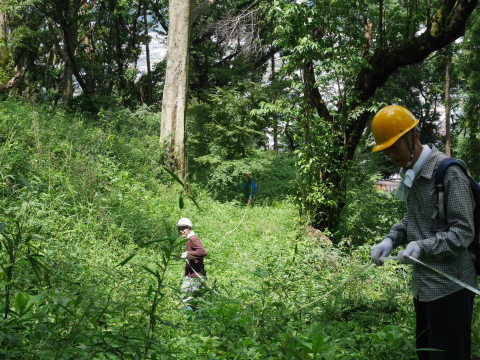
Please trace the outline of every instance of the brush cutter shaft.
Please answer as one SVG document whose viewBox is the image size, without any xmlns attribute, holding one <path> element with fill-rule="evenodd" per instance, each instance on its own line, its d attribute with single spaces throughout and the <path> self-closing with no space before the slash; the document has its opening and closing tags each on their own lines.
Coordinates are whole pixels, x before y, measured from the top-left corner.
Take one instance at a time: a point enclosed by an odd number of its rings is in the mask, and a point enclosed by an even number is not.
<svg viewBox="0 0 480 360">
<path fill-rule="evenodd" d="M 414 257 L 409 256 L 407 255 L 403 255 L 407 258 L 413 262 L 421 265 L 427 268 L 448 279 L 463 287 L 464 288 L 469 290 L 478 295 L 480 295 L 480 290 L 473 287 L 441 271 L 434 268 L 419 260 Z M 385 257 L 381 258 L 382 261 L 389 260 L 394 260 L 399 261 L 398 257 L 396 256 L 387 256 L 389 257 Z"/>
</svg>

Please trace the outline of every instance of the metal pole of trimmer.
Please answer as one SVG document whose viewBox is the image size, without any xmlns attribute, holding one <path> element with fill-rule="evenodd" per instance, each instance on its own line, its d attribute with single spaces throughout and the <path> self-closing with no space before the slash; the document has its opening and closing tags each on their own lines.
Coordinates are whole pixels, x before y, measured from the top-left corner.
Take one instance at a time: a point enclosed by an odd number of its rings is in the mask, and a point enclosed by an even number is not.
<svg viewBox="0 0 480 360">
<path fill-rule="evenodd" d="M 186 258 L 184 259 L 186 263 L 191 269 L 200 279 L 202 283 L 203 283 L 211 290 L 217 295 L 221 295 L 219 293 L 209 286 L 205 279 L 199 274 L 195 271 L 195 270 L 190 264 L 188 260 L 190 259 Z"/>
<path fill-rule="evenodd" d="M 428 265 L 420 260 L 407 255 L 405 255 L 405 257 L 414 262 L 423 266 L 440 275 L 461 286 L 464 288 L 469 290 L 478 295 L 480 295 L 480 290 L 469 285 L 464 282 L 449 275 L 443 272 Z M 381 258 L 382 261 L 387 260 L 395 260 L 399 261 L 398 257 L 396 256 L 388 256 L 390 257 Z"/>
</svg>

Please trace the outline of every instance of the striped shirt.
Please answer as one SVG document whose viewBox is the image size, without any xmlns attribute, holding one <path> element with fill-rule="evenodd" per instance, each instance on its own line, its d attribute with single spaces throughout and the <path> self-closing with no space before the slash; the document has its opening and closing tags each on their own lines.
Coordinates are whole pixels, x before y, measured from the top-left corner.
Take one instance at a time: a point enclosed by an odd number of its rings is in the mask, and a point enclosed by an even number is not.
<svg viewBox="0 0 480 360">
<path fill-rule="evenodd" d="M 472 286 L 477 288 L 477 281 L 474 266 L 467 248 L 474 238 L 474 225 L 473 212 L 475 205 L 468 179 L 458 166 L 451 166 L 447 169 L 444 179 L 446 206 L 446 223 L 441 225 L 438 215 L 438 197 L 434 187 L 435 171 L 439 163 L 446 155 L 437 150 L 434 146 L 430 146 L 432 150 L 408 193 L 406 202 L 407 212 L 402 221 L 393 226 L 388 236 L 394 241 L 394 247 L 416 240 L 421 250 L 420 260 L 432 267 L 450 275 Z M 421 301 L 432 301 L 461 290 L 461 286 L 423 266 L 419 264 L 413 264 L 413 273 L 412 288 L 414 297 Z"/>
</svg>

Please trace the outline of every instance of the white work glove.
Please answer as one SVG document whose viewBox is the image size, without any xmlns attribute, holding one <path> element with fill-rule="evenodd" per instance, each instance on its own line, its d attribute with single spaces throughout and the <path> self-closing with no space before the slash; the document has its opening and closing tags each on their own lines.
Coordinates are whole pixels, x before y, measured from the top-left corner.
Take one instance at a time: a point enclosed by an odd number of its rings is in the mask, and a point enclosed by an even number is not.
<svg viewBox="0 0 480 360">
<path fill-rule="evenodd" d="M 183 259 L 187 259 L 188 257 L 188 252 L 186 251 L 182 253 L 180 257 Z"/>
<path fill-rule="evenodd" d="M 378 266 L 382 266 L 383 262 L 380 258 L 386 257 L 390 254 L 393 248 L 393 240 L 387 237 L 388 238 L 385 238 L 378 244 L 373 247 L 371 253 L 371 258 L 374 263 Z"/>
<path fill-rule="evenodd" d="M 400 263 L 405 264 L 413 264 L 414 262 L 407 257 L 409 257 L 417 259 L 421 256 L 421 249 L 418 244 L 417 241 L 411 241 L 407 246 L 405 250 L 399 252 L 398 255 L 398 259 Z"/>
</svg>

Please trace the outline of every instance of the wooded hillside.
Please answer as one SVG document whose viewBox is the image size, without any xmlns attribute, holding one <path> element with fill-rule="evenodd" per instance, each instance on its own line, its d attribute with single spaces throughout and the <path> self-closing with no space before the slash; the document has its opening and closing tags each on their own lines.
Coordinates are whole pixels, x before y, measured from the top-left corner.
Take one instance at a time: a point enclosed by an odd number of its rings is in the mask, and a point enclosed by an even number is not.
<svg viewBox="0 0 480 360">
<path fill-rule="evenodd" d="M 370 249 L 405 215 L 405 205 L 398 198 L 375 187 L 378 180 L 398 177 L 398 169 L 381 153 L 372 153 L 371 117 L 389 103 L 407 107 L 420 122 L 421 141 L 465 161 L 472 177 L 480 180 L 480 94 L 480 24 L 476 0 L 347 0 L 343 1 L 305 0 L 151 0 L 0 0 L 0 313 L 0 357 L 11 359 L 403 359 L 415 358 L 414 313 L 410 292 L 410 267 L 392 262 L 355 274 L 370 261 Z M 184 244 L 177 231 L 176 221 L 188 216 L 209 254 L 205 260 L 209 285 L 193 311 L 182 308 L 180 287 L 186 262 L 181 257 Z M 474 314 L 473 354 L 480 357 L 480 315 Z M 256 182 L 255 196 L 248 200 L 247 187 L 248 178 Z M 165 49 L 165 58 L 151 49 Z"/>
</svg>

